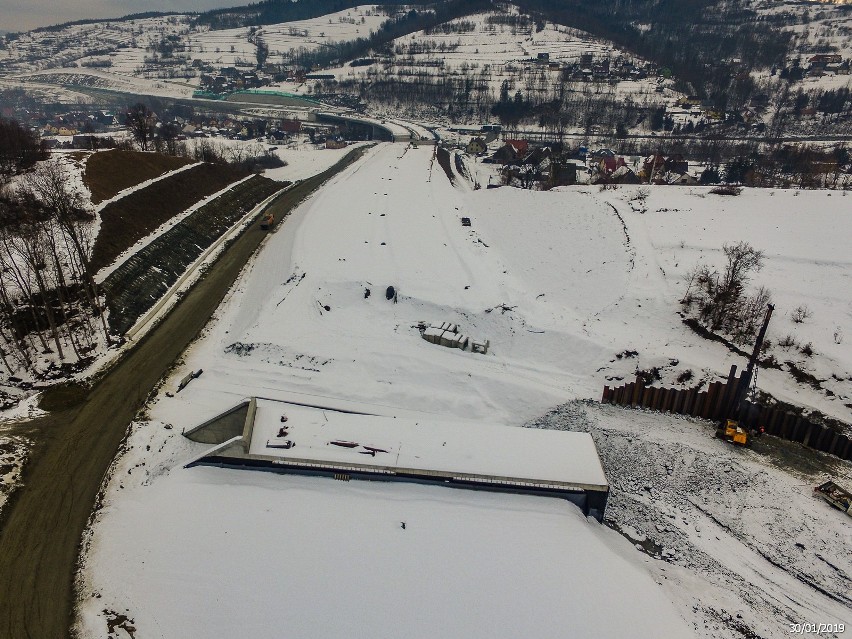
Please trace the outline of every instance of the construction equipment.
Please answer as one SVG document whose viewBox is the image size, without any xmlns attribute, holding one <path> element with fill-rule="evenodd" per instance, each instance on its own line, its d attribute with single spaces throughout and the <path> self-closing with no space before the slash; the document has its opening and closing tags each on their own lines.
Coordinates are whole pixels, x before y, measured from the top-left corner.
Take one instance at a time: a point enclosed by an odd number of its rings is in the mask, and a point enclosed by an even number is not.
<svg viewBox="0 0 852 639">
<path fill-rule="evenodd" d="M 727 419 L 724 425 L 720 426 L 718 434 L 728 441 L 738 445 L 749 446 L 749 431 L 739 426 L 737 420 Z"/>
<path fill-rule="evenodd" d="M 735 392 L 726 411 L 727 417 L 718 426 L 716 435 L 737 445 L 750 446 L 752 436 L 762 434 L 764 428 L 749 429 L 739 426 L 745 406 L 743 403 L 754 375 L 754 368 L 762 348 L 770 319 L 775 305 L 769 304 L 746 369 L 740 379 Z"/>
<path fill-rule="evenodd" d="M 834 481 L 829 480 L 814 488 L 814 493 L 835 507 L 846 513 L 847 515 L 852 516 L 852 493 L 836 484 Z"/>
</svg>

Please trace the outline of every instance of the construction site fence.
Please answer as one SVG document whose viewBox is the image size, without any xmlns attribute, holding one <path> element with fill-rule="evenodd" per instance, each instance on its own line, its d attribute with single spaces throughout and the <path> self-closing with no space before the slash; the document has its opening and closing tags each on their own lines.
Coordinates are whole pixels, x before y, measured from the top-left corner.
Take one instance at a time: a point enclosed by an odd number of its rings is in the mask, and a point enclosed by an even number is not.
<svg viewBox="0 0 852 639">
<path fill-rule="evenodd" d="M 637 377 L 636 381 L 617 387 L 604 386 L 601 403 L 611 404 L 685 415 L 717 421 L 733 417 L 732 404 L 739 380 L 732 372 L 727 381 L 710 383 L 706 391 L 647 386 L 642 378 Z M 741 425 L 748 428 L 763 427 L 766 434 L 799 443 L 809 448 L 834 455 L 845 460 L 852 460 L 852 438 L 834 429 L 778 407 L 765 406 L 745 400 L 739 413 Z"/>
</svg>

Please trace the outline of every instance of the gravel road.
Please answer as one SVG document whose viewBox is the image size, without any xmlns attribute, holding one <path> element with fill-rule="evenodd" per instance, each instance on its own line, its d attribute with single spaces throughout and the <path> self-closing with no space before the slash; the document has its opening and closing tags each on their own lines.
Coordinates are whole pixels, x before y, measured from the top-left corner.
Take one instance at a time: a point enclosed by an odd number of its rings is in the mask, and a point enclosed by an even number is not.
<svg viewBox="0 0 852 639">
<path fill-rule="evenodd" d="M 169 315 L 97 382 L 87 394 L 81 394 L 77 405 L 57 411 L 24 426 L 35 440 L 23 477 L 24 486 L 16 491 L 4 510 L 0 533 L 0 636 L 9 639 L 57 639 L 70 636 L 74 602 L 74 579 L 82 537 L 106 473 L 132 420 L 154 387 L 201 330 L 266 235 L 254 224 L 234 241 Z M 324 182 L 363 155 L 363 149 L 357 149 L 327 171 L 303 181 L 279 197 L 270 207 L 278 223 L 291 209 Z"/>
</svg>

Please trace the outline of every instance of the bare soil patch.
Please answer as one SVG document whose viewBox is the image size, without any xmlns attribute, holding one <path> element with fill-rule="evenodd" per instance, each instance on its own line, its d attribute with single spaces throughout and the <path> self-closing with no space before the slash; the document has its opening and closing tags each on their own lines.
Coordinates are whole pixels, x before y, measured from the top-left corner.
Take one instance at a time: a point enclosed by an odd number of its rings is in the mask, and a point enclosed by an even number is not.
<svg viewBox="0 0 852 639">
<path fill-rule="evenodd" d="M 436 152 L 437 159 L 439 164 L 448 178 L 451 184 L 455 184 L 455 177 L 453 173 L 450 161 L 450 155 L 448 151 L 441 147 L 437 147 Z"/>
<path fill-rule="evenodd" d="M 166 222 L 203 198 L 223 189 L 230 184 L 246 176 L 246 172 L 223 165 L 203 164 L 159 181 L 107 205 L 101 212 L 102 225 L 95 244 L 92 257 L 92 267 L 95 271 L 110 264 L 123 252 Z"/>
<path fill-rule="evenodd" d="M 121 191 L 192 163 L 190 159 L 159 154 L 133 151 L 125 151 L 116 149 L 91 154 L 86 163 L 84 174 L 84 181 L 91 193 L 93 204 L 112 198 Z"/>
</svg>

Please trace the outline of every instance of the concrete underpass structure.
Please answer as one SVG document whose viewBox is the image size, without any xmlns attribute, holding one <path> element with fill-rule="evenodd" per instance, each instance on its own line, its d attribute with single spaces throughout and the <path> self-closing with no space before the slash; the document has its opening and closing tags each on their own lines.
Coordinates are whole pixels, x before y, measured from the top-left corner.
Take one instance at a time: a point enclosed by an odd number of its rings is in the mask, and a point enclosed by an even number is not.
<svg viewBox="0 0 852 639">
<path fill-rule="evenodd" d="M 401 481 L 489 491 L 519 493 L 562 498 L 577 504 L 587 516 L 603 519 L 609 488 L 593 439 L 588 433 L 532 429 L 431 418 L 417 419 L 346 412 L 267 399 L 250 398 L 184 433 L 190 440 L 216 446 L 187 464 L 263 470 L 271 472 L 326 476 L 344 480 Z"/>
</svg>

